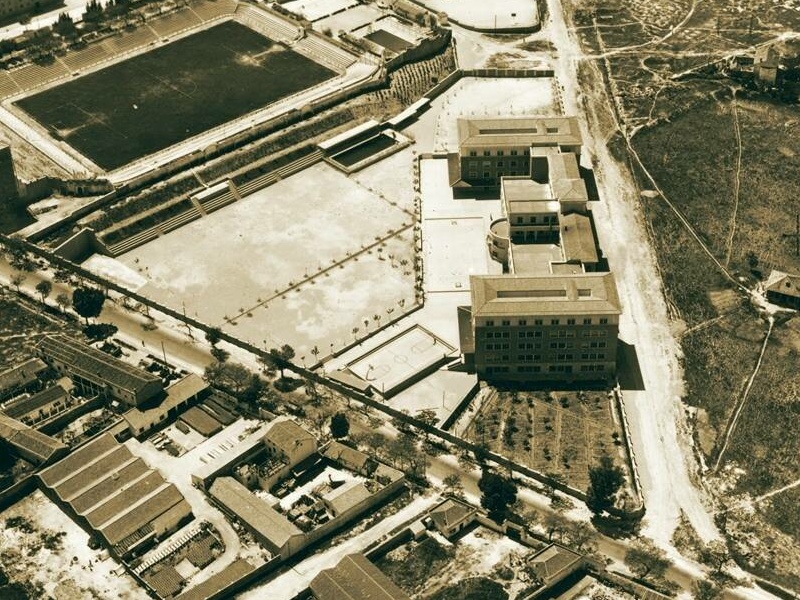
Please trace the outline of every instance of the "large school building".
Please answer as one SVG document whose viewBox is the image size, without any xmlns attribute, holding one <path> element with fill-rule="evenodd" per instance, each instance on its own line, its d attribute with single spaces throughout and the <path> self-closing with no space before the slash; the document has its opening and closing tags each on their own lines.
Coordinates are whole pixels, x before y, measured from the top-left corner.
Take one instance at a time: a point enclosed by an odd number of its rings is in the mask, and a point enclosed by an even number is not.
<svg viewBox="0 0 800 600">
<path fill-rule="evenodd" d="M 504 216 L 492 222 L 488 237 L 490 256 L 504 265 L 504 274 L 471 276 L 471 305 L 458 308 L 462 355 L 466 365 L 486 380 L 577 382 L 606 381 L 615 378 L 618 325 L 621 308 L 613 274 L 609 272 L 597 240 L 589 202 L 586 173 L 579 166 L 581 138 L 575 117 L 535 118 L 460 120 L 459 176 L 454 181 L 454 188 L 494 191 L 501 197 Z"/>
</svg>

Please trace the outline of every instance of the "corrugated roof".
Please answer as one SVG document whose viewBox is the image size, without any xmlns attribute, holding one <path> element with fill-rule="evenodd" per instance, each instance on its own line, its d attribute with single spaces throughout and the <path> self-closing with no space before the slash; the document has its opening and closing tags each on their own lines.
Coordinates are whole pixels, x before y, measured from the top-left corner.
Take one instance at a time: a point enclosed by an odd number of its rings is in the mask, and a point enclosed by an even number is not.
<svg viewBox="0 0 800 600">
<path fill-rule="evenodd" d="M 573 117 L 552 117 L 535 116 L 531 117 L 505 118 L 461 119 L 457 120 L 459 143 L 461 147 L 475 147 L 490 146 L 494 147 L 566 144 L 571 145 L 580 145 L 582 141 L 577 119 Z"/>
<path fill-rule="evenodd" d="M 613 273 L 586 273 L 581 275 L 565 276 L 557 275 L 543 276 L 497 275 L 470 276 L 473 315 L 478 317 L 516 315 L 522 316 L 539 315 L 574 315 L 585 314 L 616 315 L 620 314 L 620 305 Z"/>
<path fill-rule="evenodd" d="M 38 475 L 45 485 L 52 486 L 64 479 L 83 467 L 91 461 L 104 454 L 119 444 L 110 433 L 106 433 L 99 436 L 50 467 L 40 472 Z"/>
<path fill-rule="evenodd" d="M 136 457 L 116 470 L 109 471 L 102 480 L 100 480 L 93 486 L 74 498 L 70 502 L 76 513 L 81 514 L 92 508 L 124 486 L 129 484 L 151 470 L 141 458 Z"/>
<path fill-rule="evenodd" d="M 283 515 L 272 508 L 267 503 L 256 496 L 236 480 L 230 477 L 224 476 L 217 478 L 211 486 L 209 491 L 211 495 L 250 528 L 272 545 L 270 551 L 279 552 L 294 535 L 303 535 L 302 531 L 293 524 Z"/>
<path fill-rule="evenodd" d="M 98 460 L 86 463 L 76 470 L 67 478 L 54 486 L 54 490 L 63 500 L 70 500 L 84 491 L 87 487 L 95 484 L 100 480 L 104 479 L 107 475 L 133 459 L 133 455 L 127 447 L 122 445 L 118 445 Z"/>
<path fill-rule="evenodd" d="M 45 356 L 49 356 L 67 365 L 69 369 L 86 376 L 91 379 L 98 378 L 114 387 L 131 392 L 138 393 L 148 387 L 162 387 L 160 378 L 126 363 L 88 345 L 59 334 L 43 338 L 37 347 Z"/>
<path fill-rule="evenodd" d="M 58 451 L 65 452 L 68 447 L 58 440 L 40 432 L 0 412 L 0 438 L 19 450 L 26 451 L 31 454 L 41 463 L 46 462 Z"/>
<path fill-rule="evenodd" d="M 362 554 L 358 553 L 345 556 L 335 567 L 321 571 L 311 582 L 310 588 L 318 600 L 410 600 L 409 596 Z"/>
<path fill-rule="evenodd" d="M 156 471 L 151 471 L 133 482 L 126 484 L 120 484 L 117 491 L 106 498 L 104 502 L 85 515 L 92 528 L 98 528 L 127 512 L 138 500 L 151 494 L 166 484 L 162 476 Z M 123 489 L 125 485 L 129 486 Z"/>
<path fill-rule="evenodd" d="M 195 586 L 187 590 L 174 600 L 206 600 L 254 571 L 256 567 L 244 559 L 239 558 L 224 569 Z"/>
<path fill-rule="evenodd" d="M 109 544 L 113 546 L 152 521 L 176 505 L 185 501 L 178 489 L 172 484 L 168 484 L 163 489 L 137 506 L 124 513 L 118 518 L 98 531 L 106 538 Z M 192 509 L 187 505 L 187 515 Z"/>
</svg>

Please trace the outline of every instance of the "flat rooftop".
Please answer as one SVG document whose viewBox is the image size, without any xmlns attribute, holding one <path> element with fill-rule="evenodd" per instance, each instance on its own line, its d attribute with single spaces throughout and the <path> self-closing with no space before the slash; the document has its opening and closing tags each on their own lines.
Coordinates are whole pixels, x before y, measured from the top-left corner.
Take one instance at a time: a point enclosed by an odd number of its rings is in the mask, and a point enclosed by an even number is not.
<svg viewBox="0 0 800 600">
<path fill-rule="evenodd" d="M 466 119 L 457 119 L 459 144 L 462 148 L 492 146 L 496 147 L 509 146 L 554 145 L 558 144 L 579 145 L 583 143 L 576 117 L 554 117 L 532 116 L 531 117 Z"/>
</svg>

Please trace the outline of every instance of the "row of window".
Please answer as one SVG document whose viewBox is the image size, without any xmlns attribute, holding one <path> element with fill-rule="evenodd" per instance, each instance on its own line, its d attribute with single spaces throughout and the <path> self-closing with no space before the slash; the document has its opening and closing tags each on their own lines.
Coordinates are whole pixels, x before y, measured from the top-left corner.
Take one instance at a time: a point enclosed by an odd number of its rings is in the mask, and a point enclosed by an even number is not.
<svg viewBox="0 0 800 600">
<path fill-rule="evenodd" d="M 468 152 L 470 157 L 477 157 L 479 152 L 472 150 Z M 489 150 L 485 150 L 482 152 L 482 156 L 492 156 L 492 152 Z M 495 154 L 497 156 L 504 156 L 506 151 L 502 150 L 497 150 Z M 514 156 L 518 156 L 519 154 L 518 150 L 510 150 L 509 155 Z M 523 156 L 528 156 L 530 152 L 528 149 L 523 151 Z"/>
<path fill-rule="evenodd" d="M 527 224 L 532 224 L 534 225 L 538 224 L 547 225 L 558 225 L 558 217 L 554 215 L 548 215 L 542 217 L 532 216 L 528 217 Z M 517 225 L 525 225 L 525 218 L 520 216 L 516 216 L 514 224 Z"/>
<path fill-rule="evenodd" d="M 582 318 L 582 325 L 590 325 L 595 324 L 593 318 Z M 519 319 L 516 323 L 517 326 L 528 326 L 528 319 Z M 561 324 L 561 319 L 557 318 L 549 319 L 549 325 L 557 325 Z M 564 322 L 568 325 L 576 325 L 577 319 L 575 318 L 567 318 Z M 609 324 L 608 318 L 599 318 L 596 324 L 603 325 Z M 505 319 L 500 321 L 499 326 L 511 326 L 511 320 Z M 544 319 L 533 319 L 533 325 L 544 325 Z M 488 327 L 492 327 L 496 325 L 494 320 L 488 320 L 483 324 Z"/>
<path fill-rule="evenodd" d="M 504 171 L 499 171 L 493 176 L 490 171 L 483 171 L 482 179 L 488 179 L 501 178 L 507 175 L 509 176 L 528 175 L 528 173 L 522 170 L 514 171 L 516 170 L 512 170 L 507 173 Z M 468 173 L 468 178 L 473 179 L 478 178 L 478 172 L 471 169 Z"/>
<path fill-rule="evenodd" d="M 521 373 L 539 373 L 543 371 L 540 365 L 521 365 L 516 367 L 516 372 Z M 553 373 L 572 373 L 573 369 L 572 365 L 548 365 L 548 372 Z M 599 365 L 580 365 L 580 372 L 605 372 L 605 365 Z M 496 366 L 494 367 L 487 367 L 486 372 L 488 375 L 508 373 L 511 369 L 506 366 Z"/>
<path fill-rule="evenodd" d="M 576 338 L 576 332 L 568 330 L 551 331 L 548 336 L 550 338 Z M 518 331 L 517 338 L 544 338 L 543 331 L 539 330 L 532 330 L 530 331 Z M 498 331 L 496 332 L 486 332 L 483 337 L 486 339 L 510 339 L 510 332 L 506 331 Z M 606 337 L 607 332 L 603 330 L 595 331 L 591 330 L 581 332 L 581 337 Z M 605 342 L 602 342 L 603 347 L 605 346 Z"/>
<path fill-rule="evenodd" d="M 526 163 L 514 160 L 509 161 L 507 166 L 511 168 L 523 167 L 527 167 Z M 468 166 L 469 170 L 478 170 L 478 161 L 469 161 Z M 506 166 L 505 161 L 496 161 L 493 165 L 497 168 Z M 491 161 L 482 161 L 481 167 L 486 168 L 493 166 L 492 165 Z"/>
<path fill-rule="evenodd" d="M 515 357 L 515 362 L 538 362 L 542 360 L 542 354 L 520 354 Z M 558 362 L 567 362 L 576 360 L 574 353 L 559 353 L 548 357 L 548 360 L 552 360 Z M 580 355 L 580 360 L 606 360 L 606 354 L 602 352 L 585 352 Z M 486 356 L 484 360 L 488 363 L 500 363 L 509 362 L 512 358 L 507 354 L 501 355 Z M 493 348 L 496 350 L 506 350 L 509 348 Z"/>
</svg>

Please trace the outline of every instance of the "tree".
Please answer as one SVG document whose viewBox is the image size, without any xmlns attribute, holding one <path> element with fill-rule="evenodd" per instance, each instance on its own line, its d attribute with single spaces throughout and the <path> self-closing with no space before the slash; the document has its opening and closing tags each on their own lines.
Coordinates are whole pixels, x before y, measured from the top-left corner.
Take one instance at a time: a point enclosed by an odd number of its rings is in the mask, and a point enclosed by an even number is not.
<svg viewBox="0 0 800 600">
<path fill-rule="evenodd" d="M 461 478 L 457 473 L 453 473 L 443 478 L 442 483 L 445 488 L 445 493 L 452 496 L 459 497 L 463 497 L 464 490 Z"/>
<path fill-rule="evenodd" d="M 596 514 L 601 514 L 613 506 L 615 497 L 624 482 L 624 475 L 622 469 L 615 465 L 608 454 L 601 456 L 598 466 L 591 467 L 589 471 L 590 482 L 588 490 L 586 503 L 590 510 Z"/>
<path fill-rule="evenodd" d="M 555 534 L 557 533 L 560 539 L 564 532 L 569 528 L 570 524 L 568 520 L 561 514 L 557 512 L 547 513 L 544 519 L 543 524 L 548 536 L 548 541 L 552 541 Z"/>
<path fill-rule="evenodd" d="M 641 579 L 645 579 L 651 577 L 658 579 L 662 578 L 667 569 L 671 566 L 671 562 L 664 551 L 649 540 L 641 538 L 634 542 L 626 553 L 624 560 L 626 564 L 634 574 Z"/>
<path fill-rule="evenodd" d="M 433 427 L 438 423 L 438 417 L 435 411 L 430 409 L 426 409 L 417 411 L 416 418 L 424 424 Z M 429 436 L 429 432 L 426 430 L 422 430 L 424 431 L 425 439 L 427 440 Z"/>
<path fill-rule="evenodd" d="M 91 324 L 84 327 L 84 334 L 89 338 L 93 340 L 103 340 L 117 333 L 118 329 L 116 325 L 105 323 L 100 323 L 98 324 Z"/>
<path fill-rule="evenodd" d="M 581 552 L 591 549 L 595 547 L 596 534 L 594 529 L 587 522 L 581 521 L 580 522 L 570 523 L 566 529 L 565 534 L 571 545 L 576 551 Z"/>
<path fill-rule="evenodd" d="M 207 330 L 205 334 L 205 338 L 208 343 L 214 346 L 221 341 L 222 332 L 219 328 L 213 327 Z"/>
<path fill-rule="evenodd" d="M 210 353 L 215 360 L 219 362 L 225 362 L 230 356 L 229 352 L 222 348 L 216 347 L 212 347 Z"/>
<path fill-rule="evenodd" d="M 692 597 L 696 600 L 716 600 L 722 596 L 722 589 L 712 582 L 705 580 L 697 580 L 692 586 Z"/>
<path fill-rule="evenodd" d="M 68 13 L 61 13 L 58 18 L 57 22 L 53 25 L 53 29 L 60 37 L 71 37 L 75 35 L 77 31 L 74 22 Z"/>
<path fill-rule="evenodd" d="M 56 303 L 60 307 L 62 314 L 71 304 L 71 302 L 68 294 L 61 292 L 56 297 Z"/>
<path fill-rule="evenodd" d="M 255 407 L 264 395 L 266 390 L 268 387 L 267 383 L 258 374 L 251 374 L 249 382 L 240 395 L 241 400 L 252 407 Z"/>
<path fill-rule="evenodd" d="M 330 430 L 334 438 L 343 438 L 348 435 L 350 428 L 349 422 L 345 414 L 341 412 L 338 412 L 331 417 Z"/>
<path fill-rule="evenodd" d="M 42 280 L 35 287 L 36 291 L 40 294 L 43 304 L 52 291 L 52 283 L 46 280 Z"/>
<path fill-rule="evenodd" d="M 20 292 L 20 287 L 23 282 L 27 279 L 26 275 L 22 273 L 14 273 L 10 279 L 11 282 L 15 287 L 18 293 Z"/>
<path fill-rule="evenodd" d="M 482 492 L 481 501 L 481 506 L 485 508 L 489 513 L 490 518 L 497 520 L 504 518 L 509 506 L 515 502 L 517 493 L 517 486 L 511 480 L 490 471 L 484 468 L 481 478 L 478 483 L 478 488 Z"/>
<path fill-rule="evenodd" d="M 701 560 L 710 566 L 714 575 L 721 574 L 725 566 L 730 561 L 730 554 L 724 542 L 720 540 L 715 540 L 708 543 L 700 552 Z"/>
<path fill-rule="evenodd" d="M 252 374 L 244 367 L 235 363 L 227 363 L 218 361 L 206 367 L 205 372 L 205 378 L 209 384 L 235 395 L 239 397 L 252 382 L 251 377 Z"/>
<path fill-rule="evenodd" d="M 76 312 L 85 319 L 88 325 L 88 318 L 95 318 L 100 315 L 105 300 L 105 296 L 102 291 L 94 288 L 88 288 L 83 287 L 75 289 L 72 296 L 72 305 Z"/>
<path fill-rule="evenodd" d="M 280 375 L 281 379 L 285 378 L 284 369 L 288 367 L 291 361 L 295 356 L 295 351 L 291 346 L 284 344 L 280 349 L 276 348 L 272 348 L 269 352 L 269 354 L 272 359 L 274 364 L 280 371 Z"/>
</svg>

